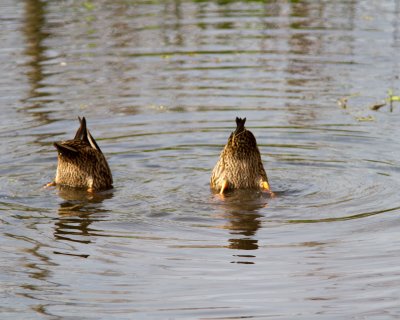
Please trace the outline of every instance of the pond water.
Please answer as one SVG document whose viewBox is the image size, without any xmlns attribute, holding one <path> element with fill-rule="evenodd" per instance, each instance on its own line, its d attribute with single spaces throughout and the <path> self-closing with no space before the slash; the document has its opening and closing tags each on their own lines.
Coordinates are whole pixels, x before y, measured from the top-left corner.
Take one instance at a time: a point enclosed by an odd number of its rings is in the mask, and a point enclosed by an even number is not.
<svg viewBox="0 0 400 320">
<path fill-rule="evenodd" d="M 400 237 L 400 201 L 397 193 L 400 185 L 400 102 L 372 112 L 370 106 L 400 92 L 400 3 L 396 1 L 171 1 L 2 0 L 0 6 L 0 100 L 2 115 L 0 119 L 0 245 L 0 310 L 2 319 L 340 319 L 398 319 L 400 315 Z M 92 133 L 108 159 L 115 181 L 113 190 L 91 196 L 83 192 L 41 187 L 54 178 L 57 159 L 52 142 L 72 138 L 79 124 L 76 117 L 85 115 Z M 221 199 L 211 193 L 208 180 L 221 150 L 234 126 L 235 116 L 247 117 L 247 127 L 255 134 L 275 197 L 239 191 Z"/>
</svg>

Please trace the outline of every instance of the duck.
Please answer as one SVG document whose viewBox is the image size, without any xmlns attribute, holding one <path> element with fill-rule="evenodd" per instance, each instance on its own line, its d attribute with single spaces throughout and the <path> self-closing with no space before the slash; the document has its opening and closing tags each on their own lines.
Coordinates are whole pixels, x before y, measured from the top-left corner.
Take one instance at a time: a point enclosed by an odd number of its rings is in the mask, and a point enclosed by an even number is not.
<svg viewBox="0 0 400 320">
<path fill-rule="evenodd" d="M 57 142 L 53 142 L 58 154 L 58 161 L 56 175 L 54 181 L 45 186 L 53 186 L 57 185 L 85 189 L 91 193 L 112 188 L 113 180 L 111 171 L 106 159 L 100 148 L 88 129 L 85 117 L 79 118 L 80 125 L 73 139 Z"/>
<path fill-rule="evenodd" d="M 236 117 L 236 129 L 231 134 L 220 155 L 219 159 L 212 172 L 210 183 L 211 188 L 222 195 L 230 190 L 241 189 L 256 189 L 266 191 L 273 195 L 269 184 L 267 175 L 262 162 L 261 156 L 256 139 L 252 132 L 245 128 L 246 118 L 240 118 Z"/>
</svg>

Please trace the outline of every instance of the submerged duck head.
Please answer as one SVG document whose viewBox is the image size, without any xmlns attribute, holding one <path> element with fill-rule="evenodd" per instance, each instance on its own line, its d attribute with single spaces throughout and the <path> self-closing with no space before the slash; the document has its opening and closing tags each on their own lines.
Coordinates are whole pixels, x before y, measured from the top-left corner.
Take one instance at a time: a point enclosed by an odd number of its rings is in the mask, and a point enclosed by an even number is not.
<svg viewBox="0 0 400 320">
<path fill-rule="evenodd" d="M 65 185 L 70 187 L 85 188 L 90 192 L 112 188 L 113 181 L 111 171 L 105 158 L 101 150 L 93 137 L 87 128 L 85 117 L 79 118 L 80 126 L 76 133 L 74 139 L 54 143 L 58 153 L 58 165 L 55 180 L 53 184 Z"/>
<path fill-rule="evenodd" d="M 236 118 L 236 129 L 231 134 L 224 148 L 221 153 L 218 161 L 213 170 L 211 178 L 211 187 L 222 194 L 228 190 L 237 189 L 264 189 L 270 192 L 270 188 L 267 176 L 263 166 L 260 153 L 257 144 L 256 139 L 250 130 L 245 129 L 246 118 Z"/>
</svg>

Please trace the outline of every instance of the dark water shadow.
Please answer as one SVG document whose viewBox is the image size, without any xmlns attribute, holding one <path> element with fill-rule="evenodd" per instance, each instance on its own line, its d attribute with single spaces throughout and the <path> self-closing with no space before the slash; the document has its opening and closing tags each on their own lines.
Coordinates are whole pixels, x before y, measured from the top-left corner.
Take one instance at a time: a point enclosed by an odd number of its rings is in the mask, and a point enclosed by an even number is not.
<svg viewBox="0 0 400 320">
<path fill-rule="evenodd" d="M 52 122 L 49 116 L 50 111 L 40 111 L 43 104 L 50 102 L 49 94 L 40 90 L 44 87 L 43 81 L 47 78 L 44 69 L 44 63 L 49 59 L 46 55 L 46 51 L 49 49 L 45 44 L 46 39 L 51 35 L 46 19 L 47 2 L 38 0 L 25 0 L 25 14 L 24 25 L 21 31 L 25 37 L 26 47 L 24 52 L 28 59 L 27 65 L 28 69 L 26 76 L 30 86 L 27 96 L 21 100 L 23 105 L 20 110 L 23 112 L 29 112 L 29 115 L 34 116 L 38 123 L 45 124 Z"/>
<path fill-rule="evenodd" d="M 259 213 L 259 210 L 268 207 L 268 202 L 271 198 L 268 194 L 251 190 L 235 190 L 223 196 L 218 195 L 214 195 L 218 200 L 219 205 L 223 207 L 223 217 L 227 221 L 223 227 L 223 228 L 228 230 L 231 237 L 228 241 L 227 248 L 237 250 L 244 250 L 248 251 L 255 250 L 259 248 L 258 240 L 256 236 L 257 231 L 262 227 L 261 219 L 263 215 Z M 232 261 L 232 263 L 252 264 L 255 262 L 251 260 L 256 257 L 254 254 L 238 254 L 233 256 L 239 259 L 241 261 Z"/>
<path fill-rule="evenodd" d="M 54 238 L 59 241 L 65 241 L 82 244 L 87 244 L 91 243 L 91 236 L 98 236 L 102 232 L 99 230 L 94 228 L 92 224 L 97 221 L 103 221 L 102 216 L 109 211 L 102 206 L 103 201 L 113 197 L 114 191 L 110 190 L 98 193 L 89 193 L 84 190 L 76 189 L 67 187 L 57 186 L 59 196 L 65 200 L 59 204 L 58 217 L 54 225 Z M 56 251 L 55 254 L 73 255 L 86 258 L 90 255 L 84 254 L 80 254 L 61 252 Z"/>
</svg>

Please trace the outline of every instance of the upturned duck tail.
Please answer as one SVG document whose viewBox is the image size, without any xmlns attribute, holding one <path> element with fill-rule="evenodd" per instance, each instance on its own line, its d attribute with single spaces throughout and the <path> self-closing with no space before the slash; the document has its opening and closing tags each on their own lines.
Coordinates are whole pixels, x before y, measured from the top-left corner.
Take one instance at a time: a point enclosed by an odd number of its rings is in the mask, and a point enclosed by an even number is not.
<svg viewBox="0 0 400 320">
<path fill-rule="evenodd" d="M 101 152 L 101 150 L 93 137 L 90 132 L 87 128 L 86 120 L 85 117 L 82 117 L 82 118 L 78 116 L 78 118 L 80 122 L 80 126 L 76 133 L 75 137 L 73 138 L 76 140 L 81 140 L 86 142 L 91 145 L 91 147 Z"/>
<path fill-rule="evenodd" d="M 79 123 L 80 121 L 80 126 L 75 135 L 74 140 L 84 140 L 83 137 L 86 133 L 86 121 L 85 117 L 80 118 L 78 115 Z"/>
<path fill-rule="evenodd" d="M 236 117 L 236 121 L 237 127 L 234 133 L 235 133 L 236 136 L 238 134 L 245 130 L 245 127 L 244 127 L 246 120 L 246 118 L 241 119 L 243 118 Z"/>
</svg>

